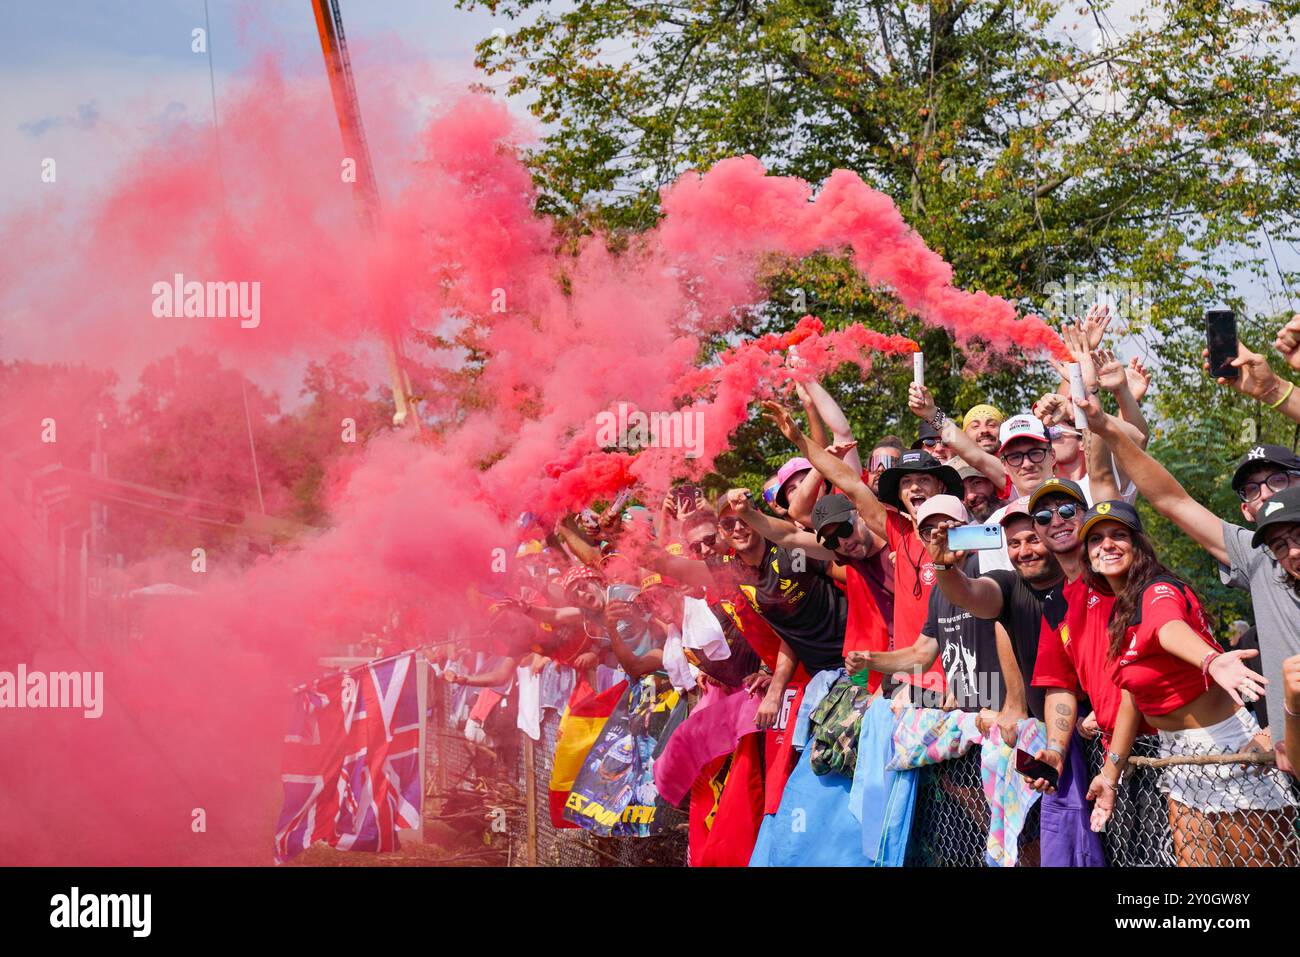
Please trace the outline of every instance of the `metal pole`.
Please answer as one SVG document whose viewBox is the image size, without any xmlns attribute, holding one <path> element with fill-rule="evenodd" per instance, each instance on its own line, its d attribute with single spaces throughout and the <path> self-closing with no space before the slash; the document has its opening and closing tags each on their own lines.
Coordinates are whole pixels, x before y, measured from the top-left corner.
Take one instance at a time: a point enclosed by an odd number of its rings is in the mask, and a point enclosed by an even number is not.
<svg viewBox="0 0 1300 957">
<path fill-rule="evenodd" d="M 524 760 L 526 780 L 525 785 L 526 807 L 526 862 L 529 867 L 537 867 L 537 803 L 534 742 L 530 736 L 520 732 L 524 742 Z"/>
</svg>

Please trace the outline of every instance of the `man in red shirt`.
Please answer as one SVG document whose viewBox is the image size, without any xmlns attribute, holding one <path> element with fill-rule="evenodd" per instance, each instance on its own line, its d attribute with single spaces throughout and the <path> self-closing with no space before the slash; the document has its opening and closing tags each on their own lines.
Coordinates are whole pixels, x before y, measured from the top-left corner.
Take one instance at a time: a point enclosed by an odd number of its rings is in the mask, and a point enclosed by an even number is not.
<svg viewBox="0 0 1300 957">
<path fill-rule="evenodd" d="M 945 493 L 961 498 L 964 490 L 956 472 L 924 451 L 906 451 L 895 465 L 881 474 L 875 494 L 858 473 L 836 456 L 815 445 L 801 431 L 788 411 L 776 402 L 766 402 L 763 407 L 785 435 L 826 479 L 847 496 L 856 508 L 868 531 L 887 542 L 895 568 L 893 647 L 906 647 L 915 643 L 927 620 L 930 591 L 935 581 L 935 573 L 927 549 L 917 536 L 915 521 L 917 510 L 932 496 Z M 936 664 L 922 676 L 912 676 L 911 682 L 941 695 L 945 687 L 942 666 Z M 851 656 L 845 660 L 850 671 L 859 670 L 863 662 Z"/>
</svg>

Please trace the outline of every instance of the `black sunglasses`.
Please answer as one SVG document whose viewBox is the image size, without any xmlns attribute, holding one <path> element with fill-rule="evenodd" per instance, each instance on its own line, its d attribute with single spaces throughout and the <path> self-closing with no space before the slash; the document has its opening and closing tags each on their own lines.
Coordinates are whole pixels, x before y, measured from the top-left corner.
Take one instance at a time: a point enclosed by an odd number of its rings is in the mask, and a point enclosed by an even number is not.
<svg viewBox="0 0 1300 957">
<path fill-rule="evenodd" d="M 1013 467 L 1018 468 L 1028 459 L 1031 463 L 1036 464 L 1043 462 L 1047 455 L 1048 449 L 1040 447 L 1026 451 L 1017 451 L 1004 454 L 1002 457 L 1005 462 Z"/>
<path fill-rule="evenodd" d="M 717 534 L 709 534 L 696 542 L 690 543 L 688 547 L 690 552 L 694 554 L 703 554 L 706 550 L 710 550 L 715 546 L 717 539 Z"/>
<path fill-rule="evenodd" d="M 846 521 L 837 524 L 828 528 L 824 528 L 818 532 L 818 538 L 822 545 L 828 549 L 833 551 L 838 548 L 842 539 L 849 537 L 853 532 L 853 523 Z"/>
<path fill-rule="evenodd" d="M 1036 524 L 1045 527 L 1051 525 L 1053 514 L 1057 514 L 1064 521 L 1068 521 L 1074 518 L 1079 511 L 1078 506 L 1068 503 L 1058 505 L 1045 508 L 1033 513 L 1033 519 Z"/>
</svg>

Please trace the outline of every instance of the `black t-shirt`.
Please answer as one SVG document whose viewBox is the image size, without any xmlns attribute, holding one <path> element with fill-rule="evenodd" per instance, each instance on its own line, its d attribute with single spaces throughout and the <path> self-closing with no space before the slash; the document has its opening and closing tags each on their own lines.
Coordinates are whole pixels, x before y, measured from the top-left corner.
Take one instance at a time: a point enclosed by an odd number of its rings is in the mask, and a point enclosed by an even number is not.
<svg viewBox="0 0 1300 957">
<path fill-rule="evenodd" d="M 940 588 L 934 587 L 930 594 L 927 621 L 923 631 L 938 642 L 940 657 L 945 673 L 948 690 L 945 697 L 954 697 L 960 710 L 975 711 L 981 708 L 1000 709 L 1005 691 L 998 661 L 994 621 L 980 619 L 948 600 Z M 976 556 L 971 556 L 966 565 L 967 574 L 976 574 Z"/>
<path fill-rule="evenodd" d="M 746 567 L 738 585 L 755 609 L 790 647 L 809 673 L 842 667 L 844 640 L 847 616 L 847 598 L 828 576 L 829 563 L 808 556 L 800 550 L 797 555 L 771 542 L 766 542 L 762 560 L 756 569 Z M 739 573 L 744 563 L 735 561 L 729 564 Z"/>
<path fill-rule="evenodd" d="M 1033 688 L 1032 681 L 1042 627 L 1045 602 L 1059 614 L 1063 614 L 1065 604 L 1061 597 L 1064 581 L 1045 589 L 1038 589 L 1029 585 L 1019 573 L 1004 569 L 995 569 L 983 576 L 993 580 L 1001 589 L 1003 601 L 1002 611 L 997 620 L 1008 632 L 1025 685 L 1028 710 L 1031 716 L 1039 720 L 1045 720 L 1045 688 Z"/>
</svg>

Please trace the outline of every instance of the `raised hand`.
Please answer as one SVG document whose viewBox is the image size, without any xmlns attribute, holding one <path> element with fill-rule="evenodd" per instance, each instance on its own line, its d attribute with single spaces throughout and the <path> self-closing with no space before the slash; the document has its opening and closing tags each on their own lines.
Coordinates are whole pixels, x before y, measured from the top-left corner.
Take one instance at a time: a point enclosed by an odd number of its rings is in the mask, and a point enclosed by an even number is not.
<svg viewBox="0 0 1300 957">
<path fill-rule="evenodd" d="M 1072 412 L 1066 396 L 1054 392 L 1046 394 L 1032 406 L 1032 413 L 1042 421 L 1045 427 L 1060 424 L 1068 419 L 1072 419 Z"/>
<path fill-rule="evenodd" d="M 935 527 L 929 541 L 924 543 L 933 563 L 951 566 L 958 565 L 966 556 L 966 551 L 952 551 L 948 545 L 948 529 L 956 526 L 960 523 L 952 522 L 950 523 L 941 523 Z"/>
<path fill-rule="evenodd" d="M 1261 402 L 1266 402 L 1274 399 L 1282 384 L 1269 366 L 1264 356 L 1253 352 L 1238 341 L 1238 356 L 1228 364 L 1239 370 L 1239 377 L 1235 379 L 1215 378 L 1218 385 L 1227 385 L 1237 391 Z M 1208 360 L 1203 363 L 1203 370 L 1210 371 L 1208 359 L 1208 349 L 1202 351 L 1202 356 Z"/>
<path fill-rule="evenodd" d="M 1152 378 L 1152 374 L 1137 357 L 1133 357 L 1125 369 L 1125 373 L 1128 379 L 1129 390 L 1136 402 L 1140 402 L 1149 389 Z"/>
<path fill-rule="evenodd" d="M 837 458 L 843 459 L 848 452 L 856 448 L 857 444 L 856 440 L 851 440 L 847 441 L 833 443 L 826 447 L 826 451 Z"/>
<path fill-rule="evenodd" d="M 1279 331 L 1274 343 L 1274 348 L 1285 357 L 1289 365 L 1294 369 L 1300 370 L 1300 314 L 1296 314 Z"/>
<path fill-rule="evenodd" d="M 1097 350 L 1101 343 L 1105 332 L 1113 317 L 1108 306 L 1095 302 L 1088 310 L 1080 326 L 1089 352 Z"/>
<path fill-rule="evenodd" d="M 775 423 L 783 435 L 798 447 L 803 435 L 789 410 L 779 403 L 771 400 L 766 400 L 761 403 L 766 418 Z"/>
<path fill-rule="evenodd" d="M 932 420 L 936 412 L 936 406 L 929 390 L 923 385 L 919 385 L 914 382 L 908 386 L 908 399 L 909 409 L 920 418 L 926 421 Z"/>
<path fill-rule="evenodd" d="M 1106 349 L 1094 351 L 1090 356 L 1094 364 L 1099 385 L 1108 392 L 1114 393 L 1127 384 L 1128 380 L 1125 368 L 1113 351 Z"/>
</svg>

